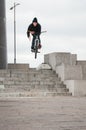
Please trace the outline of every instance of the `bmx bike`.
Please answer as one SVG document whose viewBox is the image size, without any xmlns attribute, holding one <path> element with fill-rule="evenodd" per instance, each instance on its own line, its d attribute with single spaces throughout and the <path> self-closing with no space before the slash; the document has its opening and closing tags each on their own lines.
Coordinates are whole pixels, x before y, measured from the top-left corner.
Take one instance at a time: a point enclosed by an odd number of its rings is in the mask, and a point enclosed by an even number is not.
<svg viewBox="0 0 86 130">
<path fill-rule="evenodd" d="M 36 35 L 36 37 L 34 47 L 35 59 L 37 58 L 37 55 L 39 47 L 39 42 L 38 35 Z"/>
<path fill-rule="evenodd" d="M 37 34 L 36 37 L 34 47 L 35 59 L 37 58 L 37 53 L 39 53 L 41 52 L 38 52 L 39 46 L 41 46 L 39 42 L 39 39 Z M 45 33 L 47 31 L 43 31 L 40 33 Z"/>
</svg>

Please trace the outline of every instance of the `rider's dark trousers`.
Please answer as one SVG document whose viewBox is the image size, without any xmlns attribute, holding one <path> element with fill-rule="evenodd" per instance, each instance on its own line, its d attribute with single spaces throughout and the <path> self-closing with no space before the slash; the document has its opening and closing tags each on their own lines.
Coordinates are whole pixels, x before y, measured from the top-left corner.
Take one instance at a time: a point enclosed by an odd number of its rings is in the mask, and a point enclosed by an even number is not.
<svg viewBox="0 0 86 130">
<path fill-rule="evenodd" d="M 36 35 L 34 35 L 32 40 L 32 44 L 31 49 L 34 49 L 35 39 L 36 39 Z M 40 43 L 41 43 L 40 36 L 38 36 L 39 42 Z"/>
</svg>

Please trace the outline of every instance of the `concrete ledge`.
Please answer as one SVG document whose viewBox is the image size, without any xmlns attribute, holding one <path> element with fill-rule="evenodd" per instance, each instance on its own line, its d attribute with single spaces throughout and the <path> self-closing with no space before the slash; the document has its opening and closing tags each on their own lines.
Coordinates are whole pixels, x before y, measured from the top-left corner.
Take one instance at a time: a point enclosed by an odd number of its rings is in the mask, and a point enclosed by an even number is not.
<svg viewBox="0 0 86 130">
<path fill-rule="evenodd" d="M 29 68 L 29 64 L 23 64 L 19 63 L 21 64 L 8 64 L 8 69 L 19 69 L 28 70 Z"/>
<path fill-rule="evenodd" d="M 67 65 L 76 65 L 77 57 L 77 55 L 75 54 L 73 54 L 65 52 L 54 52 L 56 53 L 52 53 L 44 55 L 44 62 L 50 65 L 54 71 L 56 70 L 56 66 L 58 66 L 63 63 Z"/>
<path fill-rule="evenodd" d="M 69 80 L 81 80 L 82 78 L 82 67 L 79 65 L 69 65 L 61 64 L 61 65 L 56 67 L 56 73 L 58 74 L 62 81 Z"/>
<path fill-rule="evenodd" d="M 82 69 L 83 76 L 83 80 L 86 80 L 86 61 L 77 61 L 77 65 L 81 65 Z"/>
<path fill-rule="evenodd" d="M 37 70 L 40 70 L 45 69 L 50 70 L 52 68 L 47 64 L 43 63 L 37 67 Z"/>
<path fill-rule="evenodd" d="M 69 92 L 71 92 L 73 96 L 86 96 L 86 80 L 67 80 L 64 82 L 69 90 Z"/>
</svg>

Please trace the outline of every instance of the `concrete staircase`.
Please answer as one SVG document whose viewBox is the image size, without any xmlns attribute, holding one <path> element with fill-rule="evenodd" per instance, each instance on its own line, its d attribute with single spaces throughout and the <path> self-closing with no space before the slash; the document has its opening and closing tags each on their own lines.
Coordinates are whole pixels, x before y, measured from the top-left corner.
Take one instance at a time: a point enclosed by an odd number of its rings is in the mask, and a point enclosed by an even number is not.
<svg viewBox="0 0 86 130">
<path fill-rule="evenodd" d="M 28 70 L 14 69 L 0 70 L 0 97 L 34 97 L 51 96 L 71 96 L 71 92 L 70 94 L 69 91 L 60 79 L 52 70 L 37 70 L 33 68 L 29 68 Z"/>
</svg>

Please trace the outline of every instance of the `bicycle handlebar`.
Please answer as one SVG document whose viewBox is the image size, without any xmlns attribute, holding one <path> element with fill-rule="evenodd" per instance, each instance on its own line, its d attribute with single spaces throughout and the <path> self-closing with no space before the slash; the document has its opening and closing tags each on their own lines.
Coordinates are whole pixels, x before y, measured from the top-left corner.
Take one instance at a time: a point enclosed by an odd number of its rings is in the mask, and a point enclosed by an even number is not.
<svg viewBox="0 0 86 130">
<path fill-rule="evenodd" d="M 48 31 L 43 31 L 40 33 L 46 33 Z"/>
<path fill-rule="evenodd" d="M 40 33 L 46 33 L 48 31 L 43 31 Z M 32 31 L 28 31 L 26 32 L 30 32 Z"/>
</svg>

